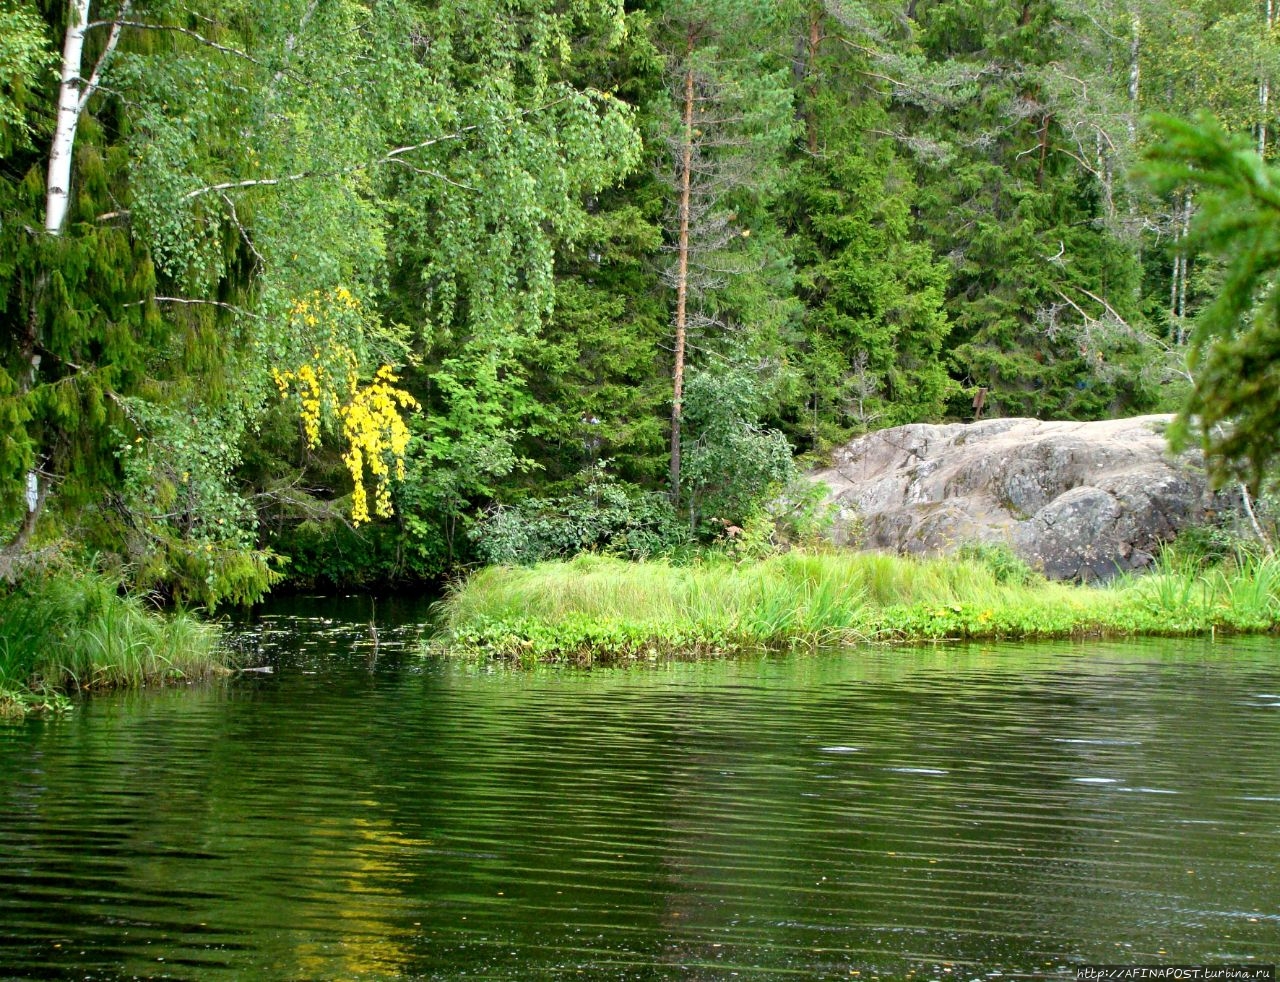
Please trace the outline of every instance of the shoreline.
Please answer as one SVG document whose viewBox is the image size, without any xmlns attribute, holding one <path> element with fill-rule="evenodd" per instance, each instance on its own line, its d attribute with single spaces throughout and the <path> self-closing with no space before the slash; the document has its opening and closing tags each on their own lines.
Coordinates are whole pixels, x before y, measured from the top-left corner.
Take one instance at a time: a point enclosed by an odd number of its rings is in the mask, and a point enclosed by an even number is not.
<svg viewBox="0 0 1280 982">
<path fill-rule="evenodd" d="M 33 713 L 62 712 L 70 706 L 69 693 L 200 680 L 229 672 L 228 653 L 220 644 L 220 628 L 185 611 L 161 611 L 148 606 L 143 597 L 118 593 L 116 582 L 100 573 L 61 571 L 34 575 L 0 598 L 0 717 L 21 718 Z"/>
<path fill-rule="evenodd" d="M 755 561 L 705 559 L 683 567 L 663 562 L 632 562 L 592 555 L 529 567 L 492 567 L 480 570 L 450 591 L 441 603 L 442 628 L 423 648 L 427 654 L 524 664 L 563 663 L 586 666 L 723 656 L 741 652 L 865 644 L 905 645 L 954 641 L 1198 636 L 1222 634 L 1263 634 L 1280 629 L 1280 561 L 1247 559 L 1223 568 L 1167 564 L 1150 573 L 1100 586 L 1062 584 L 978 558 L 918 559 L 871 553 L 790 553 Z"/>
</svg>

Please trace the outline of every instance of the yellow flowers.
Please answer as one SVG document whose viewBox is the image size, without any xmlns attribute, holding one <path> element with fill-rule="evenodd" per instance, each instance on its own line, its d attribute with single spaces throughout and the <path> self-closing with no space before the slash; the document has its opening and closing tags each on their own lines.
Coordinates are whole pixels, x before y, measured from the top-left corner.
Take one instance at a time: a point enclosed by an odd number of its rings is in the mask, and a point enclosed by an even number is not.
<svg viewBox="0 0 1280 982">
<path fill-rule="evenodd" d="M 300 414 L 308 447 L 315 448 L 319 447 L 322 410 L 324 403 L 334 395 L 328 385 L 328 373 L 323 366 L 304 364 L 295 371 L 282 371 L 272 368 L 272 376 L 280 391 L 282 400 L 288 398 L 291 386 L 296 388 L 300 406 Z"/>
<path fill-rule="evenodd" d="M 272 369 L 272 376 L 283 400 L 295 395 L 299 403 L 299 414 L 308 446 L 314 449 L 320 445 L 322 422 L 326 416 L 339 422 L 345 448 L 342 457 L 353 480 L 351 521 L 357 525 L 371 520 L 366 475 L 371 475 L 374 487 L 373 513 L 386 517 L 392 514 L 391 481 L 404 479 L 404 458 L 410 435 L 401 411 L 421 408 L 411 395 L 394 384 L 400 380 L 388 364 L 379 368 L 368 385 L 360 385 L 358 360 L 351 348 L 330 337 L 327 350 L 313 349 L 313 363 L 305 363 L 293 370 Z M 358 309 L 358 302 L 344 287 L 327 294 L 316 293 L 292 304 L 290 313 L 295 322 L 310 327 L 331 316 Z"/>
<path fill-rule="evenodd" d="M 409 430 L 400 414 L 400 409 L 417 409 L 420 405 L 406 391 L 393 387 L 398 378 L 385 364 L 376 372 L 373 382 L 362 388 L 353 388 L 349 402 L 337 408 L 348 450 L 342 455 L 353 480 L 352 520 L 356 525 L 369 520 L 367 492 L 363 480 L 366 467 L 373 476 L 375 484 L 374 511 L 385 518 L 392 514 L 390 483 L 392 472 L 388 457 L 394 466 L 395 479 L 404 480 L 404 456 L 409 439 Z"/>
</svg>

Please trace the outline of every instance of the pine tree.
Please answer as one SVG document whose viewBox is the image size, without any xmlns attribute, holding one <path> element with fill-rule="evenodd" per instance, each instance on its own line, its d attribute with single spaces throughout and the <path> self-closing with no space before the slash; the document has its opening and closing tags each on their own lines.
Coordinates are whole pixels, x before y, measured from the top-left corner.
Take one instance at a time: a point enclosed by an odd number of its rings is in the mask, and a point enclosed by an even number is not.
<svg viewBox="0 0 1280 982">
<path fill-rule="evenodd" d="M 1062 38 L 1073 25 L 1055 0 L 1028 0 L 1015 5 L 982 2 L 960 5 L 921 2 L 915 7 L 921 47 L 928 58 L 969 65 L 971 82 L 954 94 L 955 104 L 945 118 L 915 113 L 921 127 L 934 135 L 942 155 L 921 174 L 921 211 L 936 251 L 950 259 L 952 271 L 947 307 L 954 327 L 951 343 L 953 372 L 968 386 L 988 389 L 988 405 L 1005 414 L 1091 418 L 1147 408 L 1156 396 L 1140 369 L 1152 355 L 1139 331 L 1096 331 L 1099 322 L 1115 315 L 1117 326 L 1138 323 L 1136 306 L 1138 269 L 1134 250 L 1108 231 L 1106 190 L 1096 168 L 1081 160 L 1073 123 L 1082 106 L 1061 85 Z"/>
<path fill-rule="evenodd" d="M 768 358 L 791 314 L 784 298 L 790 293 L 790 263 L 767 211 L 782 177 L 782 156 L 793 131 L 792 95 L 787 70 L 773 49 L 775 5 L 757 0 L 669 0 L 660 6 L 663 26 L 660 43 L 667 61 L 671 97 L 663 131 L 670 149 L 668 228 L 671 262 L 664 275 L 672 296 L 672 380 L 669 487 L 674 502 L 681 496 L 681 457 L 688 434 L 683 431 L 683 393 L 691 350 L 702 353 L 711 371 L 724 346 L 746 358 Z"/>
</svg>

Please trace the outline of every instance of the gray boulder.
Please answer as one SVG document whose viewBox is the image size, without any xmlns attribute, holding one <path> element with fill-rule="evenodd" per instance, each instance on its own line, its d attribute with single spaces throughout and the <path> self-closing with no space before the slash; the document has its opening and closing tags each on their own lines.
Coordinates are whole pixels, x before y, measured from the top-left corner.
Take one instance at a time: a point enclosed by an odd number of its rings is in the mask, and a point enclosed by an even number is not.
<svg viewBox="0 0 1280 982">
<path fill-rule="evenodd" d="M 941 554 L 967 543 L 1004 543 L 1049 578 L 1097 582 L 1150 565 L 1161 542 L 1231 504 L 1209 490 L 1198 451 L 1170 455 L 1163 433 L 1172 416 L 1154 415 L 1101 422 L 1052 422 L 1029 419 L 995 419 L 966 424 L 913 424 L 868 434 L 835 451 L 833 466 L 810 475 L 828 486 L 839 513 L 837 539 L 851 545 L 916 554 Z"/>
</svg>

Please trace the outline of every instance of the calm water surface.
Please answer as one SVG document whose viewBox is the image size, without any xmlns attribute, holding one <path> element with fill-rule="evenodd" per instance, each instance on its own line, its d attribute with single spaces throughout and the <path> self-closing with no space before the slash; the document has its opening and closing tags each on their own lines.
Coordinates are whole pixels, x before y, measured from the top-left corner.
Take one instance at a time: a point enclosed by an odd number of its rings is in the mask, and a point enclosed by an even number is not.
<svg viewBox="0 0 1280 982">
<path fill-rule="evenodd" d="M 1280 962 L 1280 642 L 1269 639 L 844 651 L 636 670 L 514 672 L 420 661 L 403 653 L 417 629 L 391 625 L 422 612 L 379 604 L 380 646 L 373 660 L 367 599 L 276 606 L 240 639 L 252 662 L 276 669 L 215 686 L 92 698 L 67 718 L 0 726 L 0 978 L 352 979 L 870 979 L 1071 978 L 1076 963 Z"/>
</svg>

